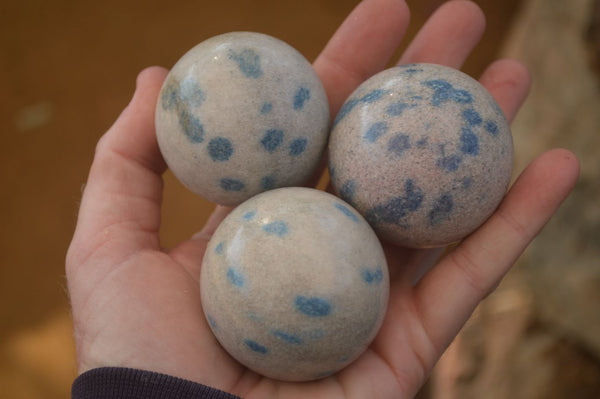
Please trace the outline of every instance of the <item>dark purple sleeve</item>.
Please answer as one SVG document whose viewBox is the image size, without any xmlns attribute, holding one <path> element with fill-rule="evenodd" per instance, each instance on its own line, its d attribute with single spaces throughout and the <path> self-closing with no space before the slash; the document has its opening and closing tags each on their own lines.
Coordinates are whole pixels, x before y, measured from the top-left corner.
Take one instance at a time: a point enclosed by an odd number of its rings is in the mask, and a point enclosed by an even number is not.
<svg viewBox="0 0 600 399">
<path fill-rule="evenodd" d="M 198 383 L 154 372 L 125 368 L 116 368 L 109 367 L 93 369 L 86 372 L 77 377 L 72 386 L 72 399 L 169 399 L 173 398 L 182 399 L 240 399 L 240 397 Z"/>
</svg>

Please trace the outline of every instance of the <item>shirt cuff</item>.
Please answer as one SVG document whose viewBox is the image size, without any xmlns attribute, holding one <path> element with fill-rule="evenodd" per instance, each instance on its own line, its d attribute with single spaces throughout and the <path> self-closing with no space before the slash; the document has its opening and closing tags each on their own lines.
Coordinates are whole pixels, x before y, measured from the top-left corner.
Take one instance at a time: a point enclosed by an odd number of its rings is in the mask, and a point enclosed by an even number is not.
<svg viewBox="0 0 600 399">
<path fill-rule="evenodd" d="M 72 386 L 72 399 L 167 399 L 171 398 L 186 399 L 240 399 L 239 397 L 202 384 L 163 374 L 148 371 L 126 368 L 106 367 L 89 370 L 76 378 Z"/>
</svg>

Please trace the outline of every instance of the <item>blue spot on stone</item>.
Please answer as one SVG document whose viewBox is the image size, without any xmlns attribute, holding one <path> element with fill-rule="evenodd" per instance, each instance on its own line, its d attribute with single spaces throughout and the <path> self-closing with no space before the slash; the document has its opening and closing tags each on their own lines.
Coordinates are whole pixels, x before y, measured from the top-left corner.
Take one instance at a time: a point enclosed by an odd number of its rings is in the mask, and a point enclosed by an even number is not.
<svg viewBox="0 0 600 399">
<path fill-rule="evenodd" d="M 230 283 L 238 287 L 243 287 L 245 284 L 245 278 L 243 274 L 240 271 L 233 268 L 229 268 L 227 271 L 227 277 Z"/>
<path fill-rule="evenodd" d="M 356 190 L 356 181 L 352 180 L 347 180 L 342 186 L 339 193 L 341 198 L 347 202 L 352 203 Z"/>
<path fill-rule="evenodd" d="M 233 153 L 233 147 L 231 143 L 227 138 L 222 137 L 218 137 L 210 140 L 208 144 L 207 149 L 212 160 L 217 162 L 220 161 L 225 161 L 229 160 Z"/>
<path fill-rule="evenodd" d="M 464 90 L 456 89 L 448 82 L 442 79 L 423 81 L 422 84 L 433 89 L 434 91 L 431 102 L 435 106 L 439 106 L 448 101 L 453 101 L 460 104 L 471 103 L 472 101 L 472 96 L 468 91 Z"/>
<path fill-rule="evenodd" d="M 412 105 L 401 101 L 389 105 L 386 110 L 386 114 L 393 117 L 395 116 L 399 116 L 407 109 L 412 108 L 416 105 Z"/>
<path fill-rule="evenodd" d="M 360 100 L 361 102 L 366 103 L 372 103 L 382 98 L 385 93 L 386 92 L 382 89 L 375 89 L 363 96 Z"/>
<path fill-rule="evenodd" d="M 266 347 L 260 344 L 255 341 L 248 339 L 244 339 L 244 344 L 251 350 L 260 354 L 267 354 L 268 350 Z"/>
<path fill-rule="evenodd" d="M 180 85 L 180 94 L 181 100 L 187 104 L 194 106 L 199 106 L 205 101 L 206 97 L 205 93 L 200 89 L 199 84 L 196 79 L 189 77 L 183 80 Z"/>
<path fill-rule="evenodd" d="M 462 158 L 457 155 L 452 155 L 441 158 L 437 162 L 437 166 L 450 172 L 456 171 L 462 161 Z"/>
<path fill-rule="evenodd" d="M 265 133 L 261 142 L 265 150 L 271 153 L 275 151 L 279 147 L 283 141 L 284 134 L 282 130 L 274 129 L 268 129 Z"/>
<path fill-rule="evenodd" d="M 407 150 L 411 147 L 410 143 L 410 139 L 408 135 L 404 134 L 397 134 L 389 140 L 388 145 L 388 151 L 398 156 L 400 156 Z"/>
<path fill-rule="evenodd" d="M 275 186 L 275 180 L 274 176 L 266 176 L 261 179 L 261 185 L 262 189 L 266 190 L 270 190 L 274 188 Z"/>
<path fill-rule="evenodd" d="M 360 103 L 360 99 L 348 99 L 342 106 L 338 112 L 338 113 L 335 120 L 334 121 L 333 126 L 334 126 L 338 123 L 348 114 Z"/>
<path fill-rule="evenodd" d="M 218 326 L 216 322 L 212 316 L 211 315 L 207 315 L 207 320 L 209 324 L 213 330 L 217 330 L 218 328 Z"/>
<path fill-rule="evenodd" d="M 267 234 L 274 235 L 281 237 L 286 236 L 284 235 L 288 234 L 289 230 L 287 223 L 283 221 L 275 221 L 265 225 L 262 227 L 263 231 L 267 233 Z"/>
<path fill-rule="evenodd" d="M 263 322 L 263 318 L 258 315 L 257 314 L 252 312 L 248 312 L 247 315 L 248 319 L 249 319 L 256 322 Z"/>
<path fill-rule="evenodd" d="M 219 255 L 222 255 L 224 251 L 224 242 L 220 242 L 216 245 L 215 249 L 215 253 Z"/>
<path fill-rule="evenodd" d="M 334 121 L 333 126 L 337 125 L 337 124 L 358 105 L 362 103 L 372 103 L 376 101 L 381 99 L 386 92 L 382 89 L 375 89 L 360 98 L 353 98 L 346 101 L 341 108 L 338 113 Z"/>
<path fill-rule="evenodd" d="M 416 144 L 417 148 L 423 148 L 427 146 L 428 142 L 428 137 L 423 137 L 417 141 Z"/>
<path fill-rule="evenodd" d="M 300 87 L 297 91 L 294 96 L 293 108 L 296 110 L 302 110 L 306 102 L 310 99 L 310 91 L 309 89 L 304 87 Z"/>
<path fill-rule="evenodd" d="M 179 115 L 179 123 L 182 128 L 184 133 L 190 142 L 195 144 L 200 143 L 204 140 L 204 129 L 199 119 L 194 116 L 186 110 L 182 110 Z"/>
<path fill-rule="evenodd" d="M 245 188 L 245 184 L 242 182 L 238 180 L 229 178 L 224 178 L 222 179 L 221 179 L 219 184 L 222 189 L 226 191 L 230 191 L 237 192 L 242 190 Z"/>
<path fill-rule="evenodd" d="M 452 94 L 452 100 L 457 103 L 461 104 L 465 104 L 472 103 L 473 101 L 472 95 L 466 90 L 454 90 Z"/>
<path fill-rule="evenodd" d="M 379 121 L 381 122 L 376 122 L 371 125 L 366 132 L 363 137 L 364 140 L 370 143 L 374 143 L 378 138 L 385 134 L 388 130 L 388 124 L 384 121 Z"/>
<path fill-rule="evenodd" d="M 464 110 L 462 114 L 463 118 L 467 123 L 468 125 L 473 126 L 477 126 L 481 124 L 482 123 L 482 119 L 480 115 L 477 111 L 472 108 L 469 108 Z"/>
<path fill-rule="evenodd" d="M 289 147 L 289 154 L 292 156 L 297 156 L 301 154 L 305 151 L 308 141 L 306 138 L 300 138 L 293 140 Z"/>
<path fill-rule="evenodd" d="M 346 216 L 353 221 L 357 223 L 359 222 L 359 220 L 355 213 L 346 206 L 340 203 L 335 203 L 334 206 L 339 210 Z"/>
<path fill-rule="evenodd" d="M 469 177 L 464 177 L 461 183 L 462 188 L 465 189 L 466 189 L 470 188 L 473 182 L 473 178 Z"/>
<path fill-rule="evenodd" d="M 453 208 L 453 199 L 451 195 L 446 193 L 440 196 L 434 203 L 433 207 L 428 215 L 429 221 L 432 226 L 436 225 L 446 219 L 451 212 Z"/>
<path fill-rule="evenodd" d="M 494 121 L 490 120 L 486 120 L 488 121 L 485 121 L 484 127 L 486 131 L 493 135 L 497 135 L 499 131 L 498 125 Z"/>
<path fill-rule="evenodd" d="M 165 88 L 162 92 L 161 98 L 161 102 L 163 109 L 168 110 L 176 108 L 179 104 L 179 91 L 175 83 L 170 83 L 165 86 Z"/>
<path fill-rule="evenodd" d="M 331 179 L 334 179 L 336 175 L 336 168 L 331 165 L 329 161 L 328 163 L 328 167 L 329 173 Z"/>
<path fill-rule="evenodd" d="M 361 272 L 361 276 L 364 281 L 369 284 L 378 284 L 382 282 L 383 280 L 383 271 L 379 268 L 373 270 L 366 268 Z"/>
<path fill-rule="evenodd" d="M 435 80 L 430 80 L 422 82 L 422 84 L 433 89 L 434 91 L 431 102 L 435 106 L 439 106 L 450 99 L 453 89 L 452 85 L 446 81 L 441 79 Z"/>
<path fill-rule="evenodd" d="M 433 90 L 448 94 L 452 91 L 453 88 L 451 84 L 445 80 L 441 79 L 433 79 L 435 80 L 430 80 L 422 82 L 422 84 L 433 89 Z"/>
<path fill-rule="evenodd" d="M 421 72 L 424 70 L 422 69 L 417 67 L 417 64 L 405 64 L 397 67 L 405 70 L 403 71 L 408 74 L 412 74 L 416 73 Z"/>
<path fill-rule="evenodd" d="M 460 139 L 460 149 L 462 153 L 470 155 L 477 155 L 479 152 L 479 141 L 477 137 L 471 130 L 467 128 L 463 128 L 461 132 Z"/>
<path fill-rule="evenodd" d="M 280 330 L 276 330 L 271 333 L 277 338 L 280 339 L 285 342 L 292 345 L 298 345 L 302 344 L 302 340 L 298 337 Z"/>
<path fill-rule="evenodd" d="M 326 299 L 317 297 L 313 297 L 297 296 L 295 300 L 295 306 L 298 311 L 308 316 L 315 317 L 323 317 L 329 315 L 331 311 L 331 304 Z"/>
<path fill-rule="evenodd" d="M 264 115 L 269 113 L 272 111 L 273 107 L 272 103 L 268 102 L 266 102 L 262 105 L 260 113 Z"/>
<path fill-rule="evenodd" d="M 242 217 L 244 221 L 251 221 L 255 216 L 257 211 L 253 210 L 245 213 Z"/>
<path fill-rule="evenodd" d="M 413 212 L 420 208 L 424 197 L 422 189 L 415 185 L 414 181 L 411 179 L 406 179 L 404 186 L 404 196 L 394 198 L 382 205 L 376 206 L 366 211 L 364 215 L 371 225 L 377 225 L 381 223 L 399 224 L 402 218 L 406 217 L 411 212 Z"/>
<path fill-rule="evenodd" d="M 236 62 L 241 72 L 247 77 L 256 79 L 263 75 L 260 63 L 260 57 L 254 50 L 250 49 L 244 49 L 239 52 L 237 52 L 230 50 L 229 54 L 229 58 Z"/>
</svg>

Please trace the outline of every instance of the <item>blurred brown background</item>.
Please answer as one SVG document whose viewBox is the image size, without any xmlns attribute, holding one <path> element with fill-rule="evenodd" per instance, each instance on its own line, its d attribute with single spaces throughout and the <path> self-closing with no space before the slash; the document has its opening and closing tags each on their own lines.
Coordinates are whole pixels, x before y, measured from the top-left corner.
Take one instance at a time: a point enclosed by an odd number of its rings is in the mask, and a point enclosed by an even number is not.
<svg viewBox="0 0 600 399">
<path fill-rule="evenodd" d="M 0 198 L 2 211 L 0 249 L 0 398 L 67 398 L 76 372 L 63 260 L 75 225 L 78 205 L 96 142 L 131 98 L 138 72 L 148 65 L 172 66 L 181 55 L 200 41 L 216 34 L 237 30 L 260 31 L 285 40 L 312 61 L 347 14 L 357 4 L 357 0 L 236 0 L 216 2 L 202 1 L 81 1 L 5 0 L 0 5 L 0 130 L 5 138 L 0 157 L 3 190 Z M 475 334 L 478 347 L 456 344 L 440 365 L 435 386 L 423 390 L 422 397 L 470 397 L 475 385 L 484 390 L 497 383 L 510 361 L 508 353 L 519 344 L 518 339 L 489 346 L 480 330 L 477 314 L 465 333 Z M 544 29 L 544 20 L 531 21 L 541 0 L 477 0 L 489 19 L 487 33 L 463 70 L 476 77 L 491 60 L 503 54 L 520 57 L 527 63 L 531 51 L 522 45 L 531 37 L 527 29 Z M 167 172 L 162 231 L 163 246 L 168 247 L 198 231 L 213 206 L 193 196 Z M 526 278 L 514 278 L 507 297 L 495 296 L 502 309 L 523 314 L 522 328 L 493 319 L 495 328 L 517 328 L 517 337 L 544 318 L 527 316 L 535 313 L 535 288 L 528 285 Z M 553 0 L 543 4 L 556 3 L 558 19 L 551 22 L 576 32 L 582 42 L 589 39 L 588 29 L 593 9 L 591 0 L 567 2 Z M 443 0 L 408 0 L 413 16 L 407 40 Z M 599 351 L 584 351 L 588 389 L 582 395 L 599 393 Z M 522 141 L 524 152 L 517 152 L 517 169 L 542 150 L 556 145 L 555 141 L 536 141 Z M 583 236 L 594 256 L 598 254 L 598 214 L 592 211 L 598 202 L 591 201 L 591 224 Z M 546 52 L 559 60 L 568 43 L 543 46 L 543 33 L 534 48 L 541 53 L 531 63 L 534 70 Z M 522 115 L 519 129 L 535 130 L 537 110 Z M 577 140 L 559 143 L 587 157 L 590 149 Z M 572 264 L 559 242 L 551 246 L 562 262 Z M 589 202 L 589 192 L 598 184 L 596 179 L 578 195 Z M 597 88 L 593 89 L 585 103 L 598 99 Z M 572 345 L 585 348 L 585 339 L 577 337 Z M 557 94 L 556 90 L 533 97 L 543 99 Z M 500 353 L 500 364 L 493 363 L 494 354 Z M 564 21 L 570 10 L 579 14 Z M 580 76 L 561 77 L 579 82 Z M 562 114 L 550 105 L 546 111 Z M 575 134 L 571 124 L 565 134 Z M 572 112 L 582 112 L 580 107 L 573 106 Z M 581 384 L 574 376 L 573 384 Z"/>
</svg>

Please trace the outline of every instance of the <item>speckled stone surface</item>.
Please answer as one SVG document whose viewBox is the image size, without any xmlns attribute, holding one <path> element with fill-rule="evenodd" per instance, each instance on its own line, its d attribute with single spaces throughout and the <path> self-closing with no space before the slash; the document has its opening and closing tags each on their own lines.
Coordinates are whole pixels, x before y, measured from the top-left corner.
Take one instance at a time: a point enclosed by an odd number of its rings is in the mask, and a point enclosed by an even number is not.
<svg viewBox="0 0 600 399">
<path fill-rule="evenodd" d="M 238 206 L 220 225 L 208 245 L 201 271 L 201 293 L 205 315 L 217 339 L 234 358 L 260 374 L 281 380 L 302 381 L 325 377 L 343 368 L 361 354 L 376 335 L 385 314 L 389 292 L 389 280 L 386 261 L 379 241 L 368 223 L 346 203 L 333 195 L 313 189 L 295 187 L 272 190 L 258 195 Z"/>
<path fill-rule="evenodd" d="M 211 38 L 197 45 L 184 55 L 171 70 L 162 88 L 155 115 L 158 144 L 168 165 L 178 179 L 193 192 L 214 202 L 225 205 L 235 205 L 260 192 L 278 187 L 302 185 L 313 173 L 325 149 L 329 130 L 329 115 L 327 97 L 320 81 L 309 62 L 298 52 L 286 43 L 264 34 L 249 32 L 232 32 Z"/>
<path fill-rule="evenodd" d="M 465 237 L 485 221 L 501 201 L 509 185 L 512 169 L 513 148 L 510 128 L 500 108 L 486 89 L 468 75 L 451 68 L 429 64 L 413 64 L 385 70 L 366 81 L 350 96 L 337 115 L 329 142 L 329 168 L 334 188 L 339 196 L 354 206 L 368 220 L 382 240 L 407 247 L 429 247 L 446 245 Z"/>
</svg>

